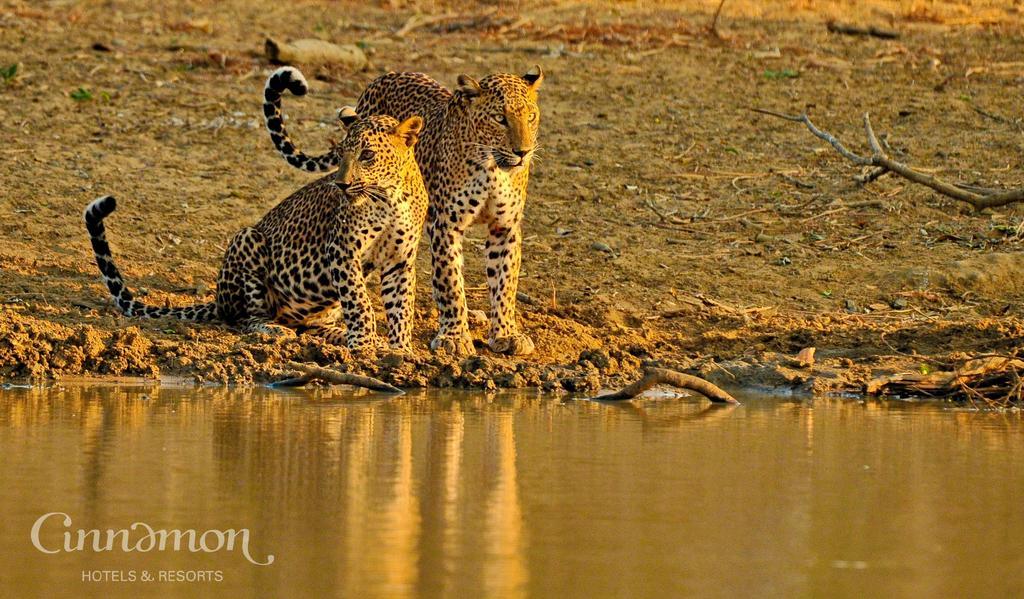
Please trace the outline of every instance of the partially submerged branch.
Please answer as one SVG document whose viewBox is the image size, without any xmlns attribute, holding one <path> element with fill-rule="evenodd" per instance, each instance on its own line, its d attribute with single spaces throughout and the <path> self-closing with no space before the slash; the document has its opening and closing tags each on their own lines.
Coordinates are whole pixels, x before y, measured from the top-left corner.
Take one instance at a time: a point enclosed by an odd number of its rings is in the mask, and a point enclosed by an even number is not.
<svg viewBox="0 0 1024 599">
<path fill-rule="evenodd" d="M 373 377 L 353 374 L 309 364 L 294 362 L 287 362 L 287 368 L 303 373 L 299 376 L 285 379 L 270 384 L 271 387 L 289 387 L 302 386 L 314 380 L 320 380 L 332 384 L 349 385 L 386 393 L 401 394 L 405 393 L 401 389 Z"/>
<path fill-rule="evenodd" d="M 954 185 L 912 168 L 891 158 L 880 143 L 872 127 L 868 113 L 864 113 L 863 120 L 867 139 L 872 152 L 871 156 L 864 156 L 850 151 L 834 136 L 818 128 L 810 119 L 807 114 L 792 115 L 761 109 L 751 109 L 756 112 L 795 122 L 803 123 L 813 135 L 829 143 L 841 155 L 855 165 L 877 167 L 867 175 L 858 179 L 864 183 L 870 182 L 887 173 L 893 173 L 911 182 L 926 186 L 943 195 L 968 203 L 978 210 L 1003 206 L 1024 200 L 1024 188 L 1000 190 L 963 185 Z"/>
<path fill-rule="evenodd" d="M 865 391 L 870 395 L 920 396 L 946 398 L 969 402 L 978 407 L 1001 409 L 1024 405 L 1024 383 L 1021 376 L 1024 371 L 1024 362 L 1014 356 L 989 355 L 970 359 L 949 370 L 941 370 L 929 372 L 909 372 L 880 376 L 867 383 Z"/>
<path fill-rule="evenodd" d="M 698 377 L 663 368 L 646 368 L 644 377 L 616 392 L 591 398 L 595 400 L 610 401 L 632 399 L 647 390 L 659 384 L 667 384 L 674 387 L 694 391 L 699 393 L 715 403 L 722 403 L 739 404 L 739 402 L 728 393 L 711 383 Z"/>
</svg>

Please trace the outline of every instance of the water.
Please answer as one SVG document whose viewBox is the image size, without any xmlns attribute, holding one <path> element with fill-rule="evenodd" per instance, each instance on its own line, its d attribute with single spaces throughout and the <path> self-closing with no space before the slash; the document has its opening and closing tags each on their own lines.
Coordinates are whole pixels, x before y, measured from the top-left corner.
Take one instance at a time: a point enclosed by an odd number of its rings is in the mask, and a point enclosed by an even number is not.
<svg viewBox="0 0 1024 599">
<path fill-rule="evenodd" d="M 536 395 L 425 394 L 391 398 L 319 391 L 205 390 L 127 386 L 102 389 L 72 386 L 52 389 L 0 392 L 0 595 L 20 597 L 179 595 L 400 597 L 417 595 L 459 597 L 748 596 L 1020 596 L 1024 591 L 1024 427 L 1020 415 L 955 411 L 948 406 L 746 397 L 739 408 L 711 408 L 701 402 L 662 399 L 619 405 L 564 401 Z M 250 555 L 269 566 L 254 565 L 237 551 L 202 552 L 63 552 L 46 555 L 33 547 L 30 532 L 36 519 L 47 512 L 64 512 L 74 520 L 70 529 L 121 529 L 140 521 L 156 529 L 250 529 Z M 45 520 L 39 536 L 44 549 L 60 548 L 64 528 L 59 517 Z M 219 571 L 220 581 L 139 581 L 142 572 L 189 579 L 199 571 Z M 90 582 L 82 577 L 131 576 L 136 582 Z"/>
</svg>

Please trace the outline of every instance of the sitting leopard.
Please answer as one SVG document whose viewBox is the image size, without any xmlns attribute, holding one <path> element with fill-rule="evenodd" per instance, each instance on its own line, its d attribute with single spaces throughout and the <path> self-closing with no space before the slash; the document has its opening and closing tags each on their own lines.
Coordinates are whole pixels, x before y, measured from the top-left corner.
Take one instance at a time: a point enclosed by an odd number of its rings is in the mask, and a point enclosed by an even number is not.
<svg viewBox="0 0 1024 599">
<path fill-rule="evenodd" d="M 478 81 L 461 74 L 454 93 L 426 75 L 415 73 L 389 73 L 372 81 L 359 98 L 356 109 L 362 114 L 386 114 L 401 119 L 416 113 L 424 117 L 424 130 L 416 152 L 430 198 L 429 229 L 432 259 L 432 289 L 439 312 L 439 330 L 430 347 L 458 354 L 473 353 L 463 277 L 463 236 L 473 222 L 485 222 L 489 231 L 485 249 L 486 270 L 490 299 L 490 327 L 487 344 L 495 352 L 514 355 L 531 353 L 535 347 L 531 339 L 520 331 L 514 315 L 521 260 L 521 224 L 532 157 L 536 151 L 540 117 L 536 95 L 544 77 L 538 65 L 525 75 L 493 74 Z M 308 85 L 298 70 L 284 66 L 266 82 L 264 110 L 266 124 L 276 148 L 291 165 L 310 171 L 327 171 L 339 164 L 332 153 L 311 157 L 296 148 L 284 127 L 279 99 L 285 88 L 297 95 L 305 95 Z"/>
<path fill-rule="evenodd" d="M 415 257 L 428 201 L 413 149 L 424 124 L 419 116 L 410 116 L 400 123 L 389 116 L 360 117 L 349 107 L 338 113 L 347 135 L 331 151 L 339 170 L 305 186 L 272 208 L 256 225 L 239 230 L 229 245 L 218 277 L 216 301 L 187 307 L 163 308 L 149 306 L 132 297 L 113 261 L 102 220 L 115 210 L 115 198 L 106 195 L 90 203 L 83 214 L 100 272 L 119 309 L 126 315 L 151 318 L 170 317 L 199 322 L 222 322 L 248 332 L 282 334 L 289 328 L 321 335 L 331 342 L 355 350 L 379 347 L 373 311 L 363 277 L 365 268 L 371 264 L 380 268 L 383 304 L 387 315 L 389 345 L 396 350 L 410 351 L 414 313 Z M 339 311 L 346 327 L 337 325 Z"/>
</svg>

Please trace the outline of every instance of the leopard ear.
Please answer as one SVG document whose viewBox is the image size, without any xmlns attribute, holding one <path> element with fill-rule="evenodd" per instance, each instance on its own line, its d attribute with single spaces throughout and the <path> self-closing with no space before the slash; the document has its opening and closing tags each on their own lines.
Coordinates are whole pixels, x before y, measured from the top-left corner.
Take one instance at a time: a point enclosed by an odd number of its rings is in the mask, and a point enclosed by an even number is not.
<svg viewBox="0 0 1024 599">
<path fill-rule="evenodd" d="M 416 143 L 423 128 L 424 122 L 422 118 L 414 115 L 397 125 L 394 131 L 395 135 L 402 139 L 407 146 L 411 147 Z"/>
<path fill-rule="evenodd" d="M 359 118 L 354 108 L 350 106 L 346 106 L 340 109 L 339 108 L 337 115 L 343 126 L 347 128 L 353 125 Z"/>
<path fill-rule="evenodd" d="M 474 98 L 480 96 L 482 93 L 481 87 L 477 81 L 468 75 L 462 74 L 458 76 L 457 81 L 458 86 L 457 90 L 463 97 L 470 98 Z"/>
<path fill-rule="evenodd" d="M 530 86 L 534 90 L 538 89 L 542 84 L 544 77 L 543 71 L 540 65 L 535 65 L 522 77 Z"/>
</svg>

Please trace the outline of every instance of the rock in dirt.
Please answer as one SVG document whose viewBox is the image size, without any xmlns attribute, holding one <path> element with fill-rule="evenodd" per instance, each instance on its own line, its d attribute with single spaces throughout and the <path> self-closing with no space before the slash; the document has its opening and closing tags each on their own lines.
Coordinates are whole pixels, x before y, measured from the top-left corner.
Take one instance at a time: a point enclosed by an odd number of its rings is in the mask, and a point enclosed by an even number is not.
<svg viewBox="0 0 1024 599">
<path fill-rule="evenodd" d="M 269 60 L 276 63 L 289 64 L 320 65 L 329 64 L 344 66 L 353 70 L 359 70 L 367 67 L 367 57 L 361 48 L 352 44 L 340 45 L 317 39 L 302 39 L 291 42 L 282 42 L 268 37 L 265 43 L 265 52 Z"/>
<path fill-rule="evenodd" d="M 814 356 L 816 349 L 815 347 L 806 347 L 797 354 L 795 360 L 798 366 L 803 367 L 811 367 L 815 362 L 815 358 Z"/>
</svg>

